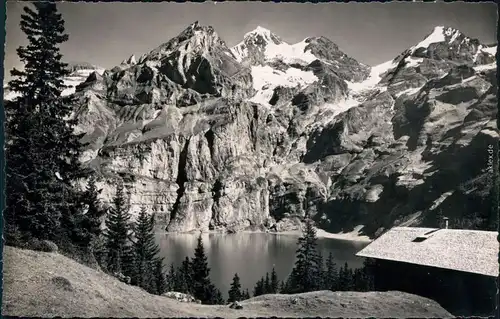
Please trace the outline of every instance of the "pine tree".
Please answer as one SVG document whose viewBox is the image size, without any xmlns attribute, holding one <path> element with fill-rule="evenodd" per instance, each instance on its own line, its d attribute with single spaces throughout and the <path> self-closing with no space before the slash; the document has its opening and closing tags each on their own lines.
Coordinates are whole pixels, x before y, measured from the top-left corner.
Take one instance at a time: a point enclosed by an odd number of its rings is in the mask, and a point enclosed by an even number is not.
<svg viewBox="0 0 500 319">
<path fill-rule="evenodd" d="M 250 295 L 248 289 L 247 289 L 243 292 L 242 296 L 242 300 L 246 300 L 250 298 Z"/>
<path fill-rule="evenodd" d="M 77 120 L 67 120 L 71 113 L 71 106 L 60 96 L 64 88 L 63 77 L 69 74 L 58 46 L 68 40 L 64 27 L 64 21 L 58 11 L 55 3 L 39 2 L 33 4 L 35 11 L 25 6 L 21 19 L 21 30 L 27 35 L 28 43 L 27 47 L 19 47 L 17 51 L 19 58 L 24 65 L 23 72 L 16 69 L 11 70 L 13 78 L 9 83 L 9 88 L 21 95 L 5 105 L 6 117 L 6 202 L 7 206 L 5 212 L 7 240 L 11 238 L 10 231 L 22 232 L 24 240 L 32 236 L 41 239 L 54 239 L 62 234 L 67 235 L 66 229 L 61 227 L 61 219 L 64 215 L 68 221 L 78 208 L 78 192 L 71 183 L 83 174 L 78 160 L 82 146 L 79 141 L 81 135 L 72 134 Z"/>
<path fill-rule="evenodd" d="M 338 291 L 346 291 L 347 287 L 347 278 L 346 280 L 347 275 L 343 266 L 342 265 L 339 269 L 338 275 L 337 288 Z"/>
<path fill-rule="evenodd" d="M 289 292 L 287 292 L 287 288 L 285 282 L 285 281 L 281 281 L 279 291 L 280 294 L 285 294 Z"/>
<path fill-rule="evenodd" d="M 168 291 L 175 291 L 176 287 L 176 282 L 177 274 L 175 270 L 175 269 L 173 262 L 170 266 L 169 271 L 166 277 L 167 284 L 166 289 Z"/>
<path fill-rule="evenodd" d="M 362 267 L 363 272 L 363 276 L 364 286 L 366 291 L 374 291 L 375 289 L 375 281 L 374 274 L 375 262 L 374 260 L 369 258 L 365 258 L 363 262 L 363 269 Z"/>
<path fill-rule="evenodd" d="M 158 295 L 161 295 L 166 292 L 167 288 L 168 288 L 167 284 L 166 277 L 163 271 L 163 263 L 162 259 L 155 259 L 154 264 L 155 262 L 154 275 L 154 293 Z"/>
<path fill-rule="evenodd" d="M 211 305 L 220 305 L 225 304 L 225 301 L 220 290 L 215 287 L 211 282 L 206 289 L 206 293 L 205 294 L 207 297 L 205 303 Z"/>
<path fill-rule="evenodd" d="M 93 237 L 98 237 L 102 232 L 101 227 L 102 219 L 105 214 L 105 209 L 104 211 L 101 207 L 100 201 L 98 197 L 101 192 L 102 191 L 97 189 L 95 176 L 94 174 L 90 176 L 85 194 L 86 203 L 88 207 L 86 214 L 86 221 L 88 224 L 88 229 L 90 233 Z"/>
<path fill-rule="evenodd" d="M 193 277 L 190 258 L 186 257 L 178 269 L 176 273 L 175 284 L 175 291 L 188 294 L 193 294 Z"/>
<path fill-rule="evenodd" d="M 253 295 L 254 297 L 259 296 L 264 294 L 264 278 L 261 278 L 256 284 L 254 288 Z"/>
<path fill-rule="evenodd" d="M 333 254 L 330 252 L 327 259 L 326 264 L 326 269 L 324 279 L 324 289 L 335 291 L 338 289 L 337 280 L 338 282 L 338 274 L 337 267 L 335 263 L 333 258 Z"/>
<path fill-rule="evenodd" d="M 129 263 L 131 254 L 130 239 L 130 223 L 129 225 L 130 216 L 126 207 L 123 183 L 118 183 L 116 194 L 113 200 L 114 207 L 110 211 L 106 220 L 106 231 L 105 233 L 107 241 L 107 269 L 112 273 L 122 273 L 124 275 L 133 269 Z"/>
<path fill-rule="evenodd" d="M 100 190 L 97 189 L 95 176 L 93 173 L 88 180 L 87 188 L 83 194 L 82 202 L 87 205 L 87 209 L 86 213 L 81 215 L 77 223 L 79 225 L 78 229 L 80 233 L 80 241 L 83 242 L 84 246 L 95 246 L 95 243 L 102 233 L 101 226 L 103 217 L 106 215 L 106 210 L 102 209 L 99 198 Z"/>
<path fill-rule="evenodd" d="M 355 269 L 353 273 L 353 291 L 365 291 L 363 279 L 362 270 L 360 269 Z"/>
<path fill-rule="evenodd" d="M 241 286 L 240 279 L 237 273 L 235 273 L 235 274 L 232 281 L 230 289 L 228 293 L 229 296 L 228 301 L 229 302 L 239 301 L 242 300 L 243 295 L 241 291 Z"/>
<path fill-rule="evenodd" d="M 197 299 L 201 300 L 203 304 L 212 302 L 218 298 L 212 294 L 217 293 L 216 289 L 211 288 L 211 282 L 209 277 L 210 269 L 208 266 L 207 258 L 205 254 L 201 234 L 197 241 L 197 247 L 195 248 L 195 252 L 194 257 L 191 263 L 192 278 L 193 296 Z"/>
<path fill-rule="evenodd" d="M 435 224 L 437 228 L 444 228 L 444 215 L 442 213 L 441 209 L 440 209 L 436 211 L 435 216 Z"/>
<path fill-rule="evenodd" d="M 346 262 L 339 272 L 339 289 L 337 290 L 344 291 L 352 291 L 354 288 L 354 282 L 353 277 L 354 277 L 352 269 L 349 268 L 347 262 Z"/>
<path fill-rule="evenodd" d="M 92 245 L 92 252 L 96 260 L 100 267 L 104 270 L 106 270 L 107 266 L 107 255 L 108 257 L 107 249 L 107 239 L 104 234 L 101 234 L 100 236 L 95 239 Z"/>
<path fill-rule="evenodd" d="M 355 287 L 354 286 L 354 274 L 353 269 L 352 269 L 348 267 L 347 262 L 346 265 L 345 265 L 347 269 L 346 271 L 347 275 L 347 291 L 353 291 Z"/>
<path fill-rule="evenodd" d="M 322 290 L 325 285 L 325 268 L 323 256 L 320 250 L 319 252 L 318 250 L 317 257 L 318 268 L 317 273 L 317 279 L 316 286 L 315 290 Z"/>
<path fill-rule="evenodd" d="M 316 232 L 311 220 L 307 219 L 305 225 L 303 235 L 299 238 L 296 262 L 287 284 L 287 289 L 291 293 L 299 293 L 313 291 L 319 288 L 322 267 L 319 255 L 317 251 L 317 241 Z"/>
<path fill-rule="evenodd" d="M 279 292 L 279 281 L 274 266 L 271 273 L 270 286 L 270 293 L 275 294 Z"/>
<path fill-rule="evenodd" d="M 269 294 L 271 291 L 271 286 L 270 282 L 269 273 L 266 272 L 264 283 L 263 292 L 263 294 Z"/>
<path fill-rule="evenodd" d="M 154 215 L 149 216 L 149 215 L 144 207 L 142 207 L 134 227 L 134 234 L 135 240 L 133 244 L 134 262 L 134 270 L 132 276 L 132 283 L 137 285 L 150 292 L 156 291 L 155 282 L 158 275 L 156 269 L 157 265 L 162 265 L 162 259 L 158 257 L 159 252 L 160 250 L 158 245 L 155 241 L 154 230 Z"/>
</svg>

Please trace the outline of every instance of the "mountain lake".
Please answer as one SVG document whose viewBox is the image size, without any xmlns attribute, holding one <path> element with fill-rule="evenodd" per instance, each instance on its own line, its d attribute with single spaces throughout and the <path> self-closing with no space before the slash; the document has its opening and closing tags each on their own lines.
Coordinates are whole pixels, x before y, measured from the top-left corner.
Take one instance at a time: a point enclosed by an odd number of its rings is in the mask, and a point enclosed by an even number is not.
<svg viewBox="0 0 500 319">
<path fill-rule="evenodd" d="M 202 235 L 203 242 L 210 269 L 210 278 L 226 299 L 234 273 L 238 273 L 243 289 L 248 289 L 251 295 L 257 281 L 274 267 L 280 280 L 284 280 L 289 274 L 293 268 L 299 235 L 263 233 L 255 233 L 244 232 L 232 234 L 225 234 L 207 233 Z M 193 257 L 199 233 L 177 234 L 156 233 L 156 238 L 160 248 L 160 253 L 164 260 L 166 272 L 172 262 L 178 268 L 186 256 Z M 318 238 L 318 247 L 324 258 L 331 252 L 338 267 L 343 266 L 346 261 L 351 268 L 362 268 L 363 258 L 354 255 L 367 245 L 367 242 L 351 241 L 327 238 Z"/>
</svg>

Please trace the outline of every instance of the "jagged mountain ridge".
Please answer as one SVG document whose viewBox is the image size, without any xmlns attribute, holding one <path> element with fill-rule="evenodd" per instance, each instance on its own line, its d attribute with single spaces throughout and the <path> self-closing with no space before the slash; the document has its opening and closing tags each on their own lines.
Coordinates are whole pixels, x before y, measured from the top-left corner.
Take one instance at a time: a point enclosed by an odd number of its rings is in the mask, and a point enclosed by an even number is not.
<svg viewBox="0 0 500 319">
<path fill-rule="evenodd" d="M 486 147 L 497 134 L 495 129 L 496 99 L 495 59 L 491 49 L 448 28 L 436 28 L 423 41 L 392 60 L 374 67 L 369 67 L 346 55 L 333 42 L 323 37 L 309 38 L 291 46 L 263 27 L 247 34 L 238 46 L 229 49 L 213 28 L 194 23 L 176 37 L 138 58 L 131 57 L 113 69 L 91 74 L 75 93 L 79 101 L 74 111 L 80 120 L 78 131 L 87 133 L 84 140 L 91 145 L 82 159 L 88 167 L 100 172 L 103 201 L 110 203 L 117 179 L 124 180 L 130 194 L 131 210 L 136 213 L 142 204 L 157 213 L 159 222 L 170 231 L 183 231 L 216 229 L 234 231 L 250 228 L 286 230 L 298 227 L 298 221 L 306 215 L 315 219 L 321 227 L 330 231 L 348 231 L 357 225 L 364 225 L 363 231 L 371 237 L 396 224 L 429 225 L 437 209 L 452 217 L 462 218 L 476 206 L 477 211 L 486 210 L 485 194 L 489 191 Z M 446 54 L 444 47 L 455 52 Z"/>
</svg>

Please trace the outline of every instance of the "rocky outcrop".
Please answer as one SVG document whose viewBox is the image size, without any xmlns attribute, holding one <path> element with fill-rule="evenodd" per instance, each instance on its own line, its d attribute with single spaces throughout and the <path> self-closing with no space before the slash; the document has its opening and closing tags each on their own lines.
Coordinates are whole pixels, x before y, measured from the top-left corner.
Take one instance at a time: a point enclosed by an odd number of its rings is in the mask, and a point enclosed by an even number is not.
<svg viewBox="0 0 500 319">
<path fill-rule="evenodd" d="M 303 217 L 312 217 L 321 228 L 336 232 L 352 230 L 356 225 L 364 225 L 363 232 L 374 237 L 395 224 L 433 225 L 438 211 L 456 221 L 475 219 L 469 213 L 486 209 L 490 185 L 486 174 L 487 148 L 497 136 L 495 129 L 496 103 L 496 79 L 490 50 L 461 34 L 438 28 L 426 39 L 386 64 L 370 68 L 348 56 L 327 38 L 309 38 L 291 46 L 267 30 L 260 28 L 246 35 L 243 42 L 230 50 L 213 29 L 195 23 L 173 39 L 137 59 L 130 59 L 118 67 L 100 74 L 93 73 L 77 88 L 75 112 L 80 121 L 78 131 L 86 133 L 84 140 L 89 146 L 82 159 L 87 166 L 99 172 L 103 201 L 110 204 L 118 178 L 125 182 L 133 214 L 144 205 L 157 216 L 160 226 L 170 231 L 218 230 L 235 232 L 246 229 L 268 229 L 276 231 L 300 229 Z M 444 47 L 456 51 L 446 54 Z"/>
<path fill-rule="evenodd" d="M 164 297 L 165 297 L 176 300 L 180 302 L 187 303 L 194 303 L 201 304 L 201 301 L 188 294 L 186 294 L 178 292 L 172 292 L 167 292 L 161 295 Z"/>
</svg>

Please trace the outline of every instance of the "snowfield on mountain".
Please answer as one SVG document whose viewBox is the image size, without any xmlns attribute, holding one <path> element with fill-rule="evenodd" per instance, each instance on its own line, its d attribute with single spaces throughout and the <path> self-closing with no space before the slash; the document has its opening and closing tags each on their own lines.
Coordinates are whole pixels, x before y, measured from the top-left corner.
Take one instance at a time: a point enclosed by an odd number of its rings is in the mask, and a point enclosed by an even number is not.
<svg viewBox="0 0 500 319">
<path fill-rule="evenodd" d="M 436 27 L 418 43 L 390 61 L 370 67 L 346 55 L 335 43 L 324 37 L 311 37 L 290 45 L 262 26 L 245 35 L 242 42 L 230 49 L 213 28 L 194 23 L 177 36 L 138 58 L 132 56 L 110 70 L 92 73 L 75 88 L 75 115 L 80 121 L 78 132 L 86 133 L 83 141 L 90 143 L 82 159 L 86 166 L 99 172 L 102 201 L 109 203 L 115 192 L 116 181 L 122 179 L 130 195 L 131 211 L 136 214 L 142 205 L 156 213 L 160 227 L 172 231 L 197 231 L 286 230 L 294 228 L 302 216 L 311 216 L 322 230 L 334 233 L 346 233 L 362 227 L 360 234 L 375 237 L 395 225 L 417 226 L 431 223 L 436 211 L 456 220 L 474 220 L 476 213 L 490 210 L 491 177 L 487 171 L 487 148 L 496 138 L 497 87 L 495 57 L 496 47 L 489 47 L 452 28 Z"/>
</svg>

